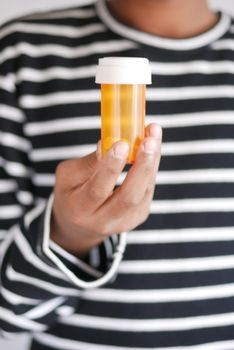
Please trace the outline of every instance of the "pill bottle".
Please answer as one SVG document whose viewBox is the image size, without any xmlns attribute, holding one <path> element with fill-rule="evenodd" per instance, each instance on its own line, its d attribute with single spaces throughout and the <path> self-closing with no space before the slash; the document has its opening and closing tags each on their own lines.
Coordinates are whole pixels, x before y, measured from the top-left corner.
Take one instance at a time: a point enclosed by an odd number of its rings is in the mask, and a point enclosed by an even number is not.
<svg viewBox="0 0 234 350">
<path fill-rule="evenodd" d="M 129 153 L 127 163 L 133 164 L 135 160 L 137 150 L 144 137 L 146 101 L 146 84 L 151 84 L 151 72 L 148 59 L 135 57 L 107 57 L 99 59 L 99 61 L 96 72 L 96 83 L 101 84 L 101 139 L 102 157 L 111 148 L 114 143 L 121 140 L 127 142 L 129 146 Z"/>
</svg>

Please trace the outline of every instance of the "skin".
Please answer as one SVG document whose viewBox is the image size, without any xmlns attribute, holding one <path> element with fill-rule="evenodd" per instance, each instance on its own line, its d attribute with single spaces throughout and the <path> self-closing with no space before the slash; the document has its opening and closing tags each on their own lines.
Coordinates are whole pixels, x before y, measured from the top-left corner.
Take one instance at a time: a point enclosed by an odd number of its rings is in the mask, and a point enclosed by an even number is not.
<svg viewBox="0 0 234 350">
<path fill-rule="evenodd" d="M 124 182 L 118 189 L 114 190 L 116 182 L 126 163 L 128 146 L 125 142 L 116 142 L 102 160 L 100 153 L 100 146 L 98 146 L 97 151 L 82 158 L 61 162 L 56 170 L 55 196 L 51 224 L 51 239 L 69 252 L 79 257 L 83 257 L 94 247 L 113 234 L 132 230 L 147 219 L 155 188 L 155 181 L 160 161 L 162 134 L 161 127 L 151 124 L 145 129 L 145 138 L 139 148 L 135 163 L 131 168 Z M 217 22 L 217 16 L 208 8 L 205 0 L 111 0 L 109 4 L 110 10 L 119 20 L 142 31 L 166 37 L 177 38 L 185 38 L 202 33 L 212 27 Z"/>
<path fill-rule="evenodd" d="M 109 3 L 109 7 L 114 16 L 124 23 L 139 30 L 155 35 L 163 37 L 182 39 L 198 35 L 208 30 L 217 23 L 218 17 L 208 6 L 206 0 L 111 0 Z"/>
<path fill-rule="evenodd" d="M 139 148 L 135 163 L 131 168 L 124 182 L 118 189 L 114 190 L 116 182 L 126 163 L 128 152 L 128 144 L 122 141 L 114 144 L 102 160 L 99 146 L 97 152 L 76 160 L 71 160 L 60 163 L 56 172 L 55 198 L 53 211 L 52 230 L 52 239 L 68 251 L 77 256 L 83 256 L 93 247 L 99 244 L 107 237 L 113 234 L 131 230 L 146 220 L 149 214 L 150 205 L 154 192 L 155 180 L 160 160 L 161 134 L 161 128 L 152 124 L 147 127 L 145 132 L 146 136 Z"/>
</svg>

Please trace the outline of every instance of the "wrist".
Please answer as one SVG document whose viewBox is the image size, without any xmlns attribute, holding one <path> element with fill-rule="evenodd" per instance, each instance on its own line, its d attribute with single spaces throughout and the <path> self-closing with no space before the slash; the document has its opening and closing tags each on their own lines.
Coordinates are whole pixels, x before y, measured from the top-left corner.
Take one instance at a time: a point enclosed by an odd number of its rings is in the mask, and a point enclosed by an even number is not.
<svg viewBox="0 0 234 350">
<path fill-rule="evenodd" d="M 51 221 L 50 237 L 52 241 L 71 254 L 79 258 L 84 258 L 89 252 L 93 248 L 99 245 L 103 242 L 104 238 L 99 236 L 92 235 L 90 232 L 86 232 L 81 228 L 75 227 L 77 228 L 72 228 L 68 225 L 60 225 L 54 214 L 52 214 Z"/>
</svg>

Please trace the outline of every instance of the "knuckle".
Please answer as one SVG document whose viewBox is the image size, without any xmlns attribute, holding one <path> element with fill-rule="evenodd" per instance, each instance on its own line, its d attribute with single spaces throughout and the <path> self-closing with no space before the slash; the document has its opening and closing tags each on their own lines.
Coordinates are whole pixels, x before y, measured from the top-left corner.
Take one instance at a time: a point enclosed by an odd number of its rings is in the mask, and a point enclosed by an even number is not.
<svg viewBox="0 0 234 350">
<path fill-rule="evenodd" d="M 154 168 L 156 159 L 156 155 L 152 154 L 148 154 L 145 153 L 141 154 L 141 160 L 140 158 L 141 166 L 144 170 L 145 174 L 147 172 L 152 172 L 152 171 Z"/>
<path fill-rule="evenodd" d="M 95 154 L 91 154 L 85 157 L 85 158 L 87 170 L 94 171 L 95 171 L 96 167 L 96 156 L 93 155 Z"/>
<path fill-rule="evenodd" d="M 149 160 L 145 160 L 144 165 L 144 171 L 146 176 L 150 175 L 153 171 L 154 167 L 154 164 L 150 158 L 150 162 Z"/>
<path fill-rule="evenodd" d="M 150 194 L 154 193 L 155 189 L 155 181 L 153 181 L 149 183 L 147 187 L 146 194 Z"/>
<path fill-rule="evenodd" d="M 62 161 L 64 162 L 61 162 L 57 165 L 55 173 L 57 178 L 61 178 L 59 177 L 64 173 L 65 165 L 66 161 Z"/>
<path fill-rule="evenodd" d="M 55 174 L 56 174 L 60 176 L 66 175 L 66 176 L 70 174 L 71 170 L 73 170 L 74 162 L 73 160 L 65 160 L 61 162 L 57 165 L 55 172 Z"/>
<path fill-rule="evenodd" d="M 132 195 L 129 199 L 131 205 L 134 206 L 138 206 L 140 203 L 142 199 L 142 198 L 138 196 L 140 195 Z"/>
<path fill-rule="evenodd" d="M 109 161 L 106 166 L 106 170 L 108 174 L 108 176 L 112 176 L 113 177 L 117 176 L 120 172 L 119 169 L 117 169 L 114 162 L 110 163 Z"/>
<path fill-rule="evenodd" d="M 122 203 L 124 207 L 134 207 L 139 205 L 141 201 L 141 199 L 138 194 L 131 194 L 123 196 Z"/>
<path fill-rule="evenodd" d="M 67 170 L 69 161 L 63 161 L 58 164 L 56 168 L 55 173 L 56 184 L 63 187 L 66 182 L 67 174 Z"/>
</svg>

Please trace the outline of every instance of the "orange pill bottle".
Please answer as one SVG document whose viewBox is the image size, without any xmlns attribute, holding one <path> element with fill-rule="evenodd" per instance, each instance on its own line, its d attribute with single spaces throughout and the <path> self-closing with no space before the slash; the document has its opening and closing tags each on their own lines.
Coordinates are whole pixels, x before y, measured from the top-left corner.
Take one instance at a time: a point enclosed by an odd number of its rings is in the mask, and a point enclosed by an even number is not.
<svg viewBox="0 0 234 350">
<path fill-rule="evenodd" d="M 114 143 L 120 140 L 129 143 L 129 148 L 128 163 L 134 163 L 138 146 L 144 137 L 146 99 L 146 84 L 151 84 L 151 72 L 148 59 L 144 58 L 128 57 L 109 57 L 99 59 L 99 63 L 97 67 L 96 76 L 96 83 L 101 84 L 101 137 L 102 155 L 104 156 Z"/>
</svg>

